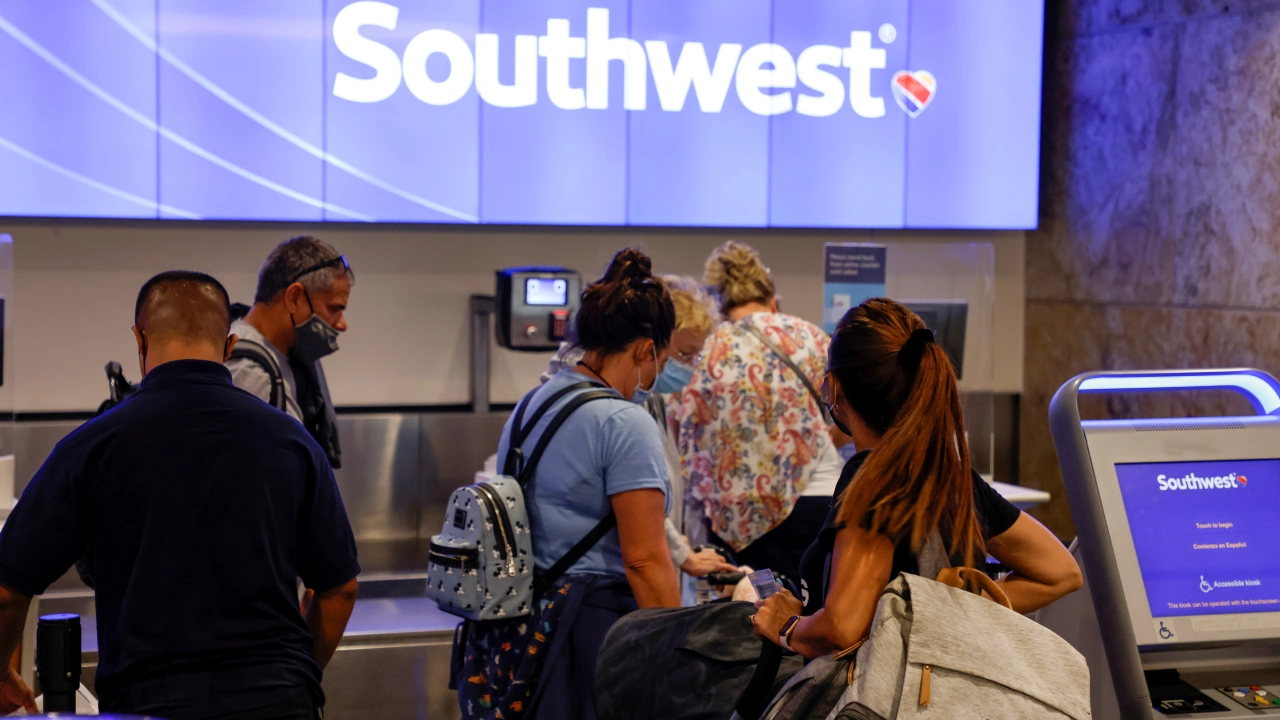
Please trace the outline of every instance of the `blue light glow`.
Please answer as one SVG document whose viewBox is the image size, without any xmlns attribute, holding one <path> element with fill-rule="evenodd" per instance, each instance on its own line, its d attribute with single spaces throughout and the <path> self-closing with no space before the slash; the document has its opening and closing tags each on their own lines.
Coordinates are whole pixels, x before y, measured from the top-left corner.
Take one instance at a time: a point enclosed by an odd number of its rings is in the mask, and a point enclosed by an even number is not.
<svg viewBox="0 0 1280 720">
<path fill-rule="evenodd" d="M 1236 370 L 1232 371 L 1207 370 L 1161 373 L 1136 373 L 1132 375 L 1119 375 L 1111 374 L 1087 378 L 1080 383 L 1079 393 L 1106 392 L 1161 391 L 1219 389 L 1234 390 L 1249 399 L 1260 414 L 1273 414 L 1280 409 L 1280 384 L 1272 376 L 1257 370 Z"/>
</svg>

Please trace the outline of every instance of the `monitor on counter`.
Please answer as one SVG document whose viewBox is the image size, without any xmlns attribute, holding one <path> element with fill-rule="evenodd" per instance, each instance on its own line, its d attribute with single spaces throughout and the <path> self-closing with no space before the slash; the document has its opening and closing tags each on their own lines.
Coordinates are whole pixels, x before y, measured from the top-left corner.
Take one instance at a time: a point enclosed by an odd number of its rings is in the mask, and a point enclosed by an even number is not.
<svg viewBox="0 0 1280 720">
<path fill-rule="evenodd" d="M 1280 537 L 1276 520 L 1280 507 L 1280 418 L 1264 417 L 1221 420 L 1191 419 L 1085 422 L 1086 435 L 1120 582 L 1139 646 L 1280 639 Z"/>
<path fill-rule="evenodd" d="M 964 353 L 966 338 L 968 305 L 966 301 L 903 301 L 904 305 L 921 317 L 927 327 L 935 332 L 935 341 L 943 347 L 952 361 L 958 378 L 963 378 Z"/>
</svg>

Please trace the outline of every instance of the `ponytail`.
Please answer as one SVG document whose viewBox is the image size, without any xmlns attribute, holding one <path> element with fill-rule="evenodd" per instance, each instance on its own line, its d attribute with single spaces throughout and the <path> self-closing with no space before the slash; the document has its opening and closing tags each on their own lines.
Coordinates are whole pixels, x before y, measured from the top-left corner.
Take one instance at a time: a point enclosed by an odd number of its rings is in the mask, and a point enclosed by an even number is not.
<svg viewBox="0 0 1280 720">
<path fill-rule="evenodd" d="M 919 551 L 933 531 L 939 531 L 953 553 L 962 553 L 966 567 L 984 557 L 984 546 L 979 520 L 975 512 L 970 459 L 956 374 L 948 356 L 918 316 L 896 302 L 884 298 L 869 300 L 848 313 L 840 323 L 830 348 L 829 368 L 840 384 L 842 397 L 863 422 L 882 436 L 840 500 L 840 520 L 844 525 L 862 527 L 885 535 L 895 542 L 908 539 L 913 550 Z"/>
</svg>

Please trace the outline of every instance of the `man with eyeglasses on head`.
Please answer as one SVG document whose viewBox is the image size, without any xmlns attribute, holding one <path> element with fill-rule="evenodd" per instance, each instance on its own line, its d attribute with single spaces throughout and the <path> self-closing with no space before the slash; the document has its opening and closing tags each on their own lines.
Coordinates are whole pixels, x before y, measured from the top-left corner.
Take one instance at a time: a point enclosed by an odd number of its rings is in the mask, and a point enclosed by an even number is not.
<svg viewBox="0 0 1280 720">
<path fill-rule="evenodd" d="M 345 257 L 327 244 L 311 236 L 298 236 L 280 244 L 269 254 L 260 271 L 254 303 L 247 313 L 231 325 L 231 333 L 240 338 L 227 364 L 235 384 L 297 419 L 323 448 L 333 468 L 341 467 L 336 418 L 320 359 L 338 350 L 338 335 L 348 329 L 344 316 L 355 277 Z"/>
</svg>

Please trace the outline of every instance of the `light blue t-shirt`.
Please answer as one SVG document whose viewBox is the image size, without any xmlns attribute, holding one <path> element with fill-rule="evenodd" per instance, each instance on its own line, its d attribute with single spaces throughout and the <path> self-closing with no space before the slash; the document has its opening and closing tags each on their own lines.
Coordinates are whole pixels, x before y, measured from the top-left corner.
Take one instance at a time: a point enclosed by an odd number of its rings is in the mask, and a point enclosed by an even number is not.
<svg viewBox="0 0 1280 720">
<path fill-rule="evenodd" d="M 659 427 L 643 407 L 620 398 L 590 401 L 577 409 L 559 429 L 547 448 L 524 492 L 531 523 L 534 553 L 537 567 L 546 570 L 559 560 L 612 509 L 609 497 L 637 489 L 660 489 L 670 503 L 670 489 Z M 567 572 L 623 575 L 625 571 L 618 536 L 615 528 Z M 546 399 L 567 386 L 594 379 L 566 368 L 539 388 L 525 411 L 525 422 Z M 573 394 L 560 400 L 540 420 L 522 446 L 526 456 L 531 455 L 546 427 Z M 498 467 L 501 472 L 506 459 L 513 415 L 506 423 L 498 450 Z"/>
</svg>

